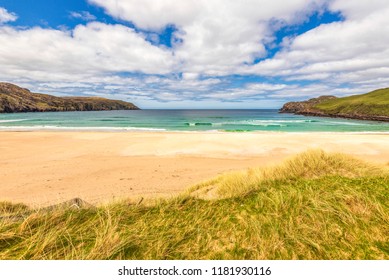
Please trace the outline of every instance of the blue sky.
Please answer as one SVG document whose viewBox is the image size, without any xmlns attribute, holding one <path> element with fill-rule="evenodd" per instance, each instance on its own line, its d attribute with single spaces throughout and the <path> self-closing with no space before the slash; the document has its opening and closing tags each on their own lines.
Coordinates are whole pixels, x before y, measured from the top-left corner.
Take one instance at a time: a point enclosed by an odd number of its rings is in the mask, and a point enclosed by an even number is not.
<svg viewBox="0 0 389 280">
<path fill-rule="evenodd" d="M 184 1 L 162 0 L 60 0 L 54 1 L 34 0 L 0 0 L 0 80 L 15 83 L 35 91 L 58 95 L 94 95 L 131 101 L 143 108 L 277 108 L 287 101 L 304 99 L 326 94 L 342 95 L 356 94 L 387 86 L 389 79 L 389 38 L 389 4 L 383 0 L 366 1 L 326 0 L 292 0 L 287 2 L 279 0 L 250 0 L 244 1 L 222 0 L 188 0 Z"/>
</svg>

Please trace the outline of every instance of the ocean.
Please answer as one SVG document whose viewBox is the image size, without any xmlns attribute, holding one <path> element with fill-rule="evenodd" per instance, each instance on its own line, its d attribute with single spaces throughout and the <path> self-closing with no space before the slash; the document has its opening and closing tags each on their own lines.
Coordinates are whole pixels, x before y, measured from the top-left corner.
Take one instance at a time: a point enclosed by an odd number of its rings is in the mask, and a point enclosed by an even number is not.
<svg viewBox="0 0 389 280">
<path fill-rule="evenodd" d="M 104 131 L 216 131 L 239 132 L 262 131 L 291 132 L 389 132 L 389 123 L 331 118 L 308 117 L 289 114 L 279 114 L 277 110 L 267 110 L 150 110 L 116 111 L 72 112 L 19 113 L 9 114 L 0 114 L 0 130 L 6 131 L 11 130 L 81 130 Z"/>
</svg>

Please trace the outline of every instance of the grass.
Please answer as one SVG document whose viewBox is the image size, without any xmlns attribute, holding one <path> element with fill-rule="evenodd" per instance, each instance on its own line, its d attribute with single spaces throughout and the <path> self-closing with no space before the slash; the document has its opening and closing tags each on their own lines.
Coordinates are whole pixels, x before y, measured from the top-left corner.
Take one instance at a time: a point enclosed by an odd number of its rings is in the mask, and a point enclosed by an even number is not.
<svg viewBox="0 0 389 280">
<path fill-rule="evenodd" d="M 0 204 L 0 221 L 0 259 L 389 259 L 389 173 L 385 167 L 379 167 L 339 154 L 328 154 L 321 151 L 310 151 L 286 161 L 283 165 L 261 169 L 252 169 L 246 172 L 226 174 L 193 187 L 186 193 L 173 199 L 156 202 L 152 205 L 130 205 L 125 202 L 78 210 L 58 209 L 51 211 L 28 210 L 25 206 L 6 203 Z M 14 215 L 25 218 L 12 219 Z"/>
<path fill-rule="evenodd" d="M 374 91 L 366 94 L 358 95 L 324 101 L 314 107 L 326 113 L 333 114 L 352 114 L 372 116 L 389 116 L 389 88 Z"/>
<path fill-rule="evenodd" d="M 379 176 L 387 172 L 382 168 L 340 153 L 327 154 L 321 150 L 311 150 L 292 158 L 277 166 L 272 167 L 251 169 L 241 172 L 233 172 L 219 176 L 209 181 L 198 184 L 189 189 L 189 193 L 194 193 L 203 198 L 226 198 L 245 194 L 263 187 L 272 182 L 280 183 L 302 179 L 310 179 L 321 178 L 325 176 L 341 176 L 351 178 L 355 178 L 373 176 Z"/>
</svg>

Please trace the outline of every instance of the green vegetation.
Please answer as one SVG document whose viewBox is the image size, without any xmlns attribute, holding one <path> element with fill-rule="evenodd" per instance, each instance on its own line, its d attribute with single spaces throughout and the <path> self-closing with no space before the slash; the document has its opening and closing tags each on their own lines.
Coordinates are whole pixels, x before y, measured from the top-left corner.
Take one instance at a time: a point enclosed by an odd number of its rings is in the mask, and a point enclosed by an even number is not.
<svg viewBox="0 0 389 280">
<path fill-rule="evenodd" d="M 384 89 L 380 89 L 366 94 L 358 95 L 351 96 L 342 98 L 332 99 L 324 101 L 319 104 L 314 106 L 315 109 L 318 109 L 325 113 L 332 114 L 352 114 L 356 115 L 377 116 L 389 116 L 389 88 Z"/>
<path fill-rule="evenodd" d="M 288 102 L 280 109 L 279 113 L 290 113 L 310 116 L 333 117 L 378 121 L 389 121 L 389 88 L 381 89 L 365 94 L 352 96 L 341 98 L 337 98 L 334 96 L 322 96 L 317 98 L 313 98 L 306 101 L 298 102 Z"/>
<path fill-rule="evenodd" d="M 156 202 L 151 205 L 130 205 L 124 202 L 91 208 L 75 210 L 57 208 L 51 211 L 35 210 L 28 212 L 24 205 L 0 204 L 0 255 L 0 259 L 389 259 L 389 173 L 386 167 L 379 167 L 339 154 L 327 154 L 321 151 L 310 151 L 293 158 L 282 165 L 263 169 L 251 169 L 246 172 L 227 174 L 193 187 L 185 194 L 173 199 Z"/>
</svg>

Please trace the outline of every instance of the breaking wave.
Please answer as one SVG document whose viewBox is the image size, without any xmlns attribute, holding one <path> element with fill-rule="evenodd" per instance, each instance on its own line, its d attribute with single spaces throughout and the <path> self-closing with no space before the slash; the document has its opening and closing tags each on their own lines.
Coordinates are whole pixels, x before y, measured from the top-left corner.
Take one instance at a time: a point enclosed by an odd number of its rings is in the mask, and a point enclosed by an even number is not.
<svg viewBox="0 0 389 280">
<path fill-rule="evenodd" d="M 0 123 L 6 123 L 19 122 L 26 121 L 29 119 L 11 119 L 9 120 L 0 120 Z"/>
<path fill-rule="evenodd" d="M 0 130 L 3 131 L 16 131 L 47 130 L 51 130 L 72 131 L 166 131 L 166 129 L 160 128 L 156 128 L 134 127 L 66 127 L 56 126 L 42 125 L 40 126 L 0 126 Z"/>
</svg>

